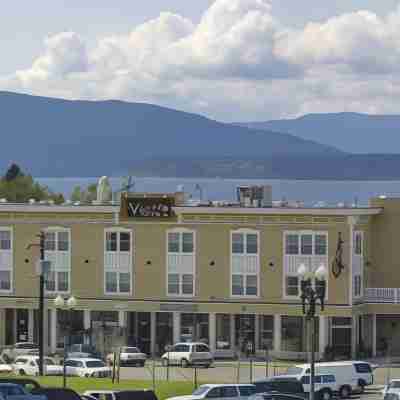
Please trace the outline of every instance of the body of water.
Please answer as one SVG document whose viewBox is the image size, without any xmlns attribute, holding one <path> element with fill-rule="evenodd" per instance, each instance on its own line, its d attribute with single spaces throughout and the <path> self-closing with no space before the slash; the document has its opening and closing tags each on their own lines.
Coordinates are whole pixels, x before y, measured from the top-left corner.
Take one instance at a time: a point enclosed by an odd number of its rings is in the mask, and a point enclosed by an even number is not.
<svg viewBox="0 0 400 400">
<path fill-rule="evenodd" d="M 133 191 L 140 192 L 173 192 L 177 190 L 178 186 L 183 185 L 186 193 L 191 194 L 193 198 L 199 198 L 201 188 L 203 200 L 236 200 L 236 187 L 240 185 L 258 185 L 265 184 L 272 185 L 273 199 L 278 200 L 282 199 L 303 201 L 307 205 L 312 205 L 322 201 L 329 205 L 336 205 L 340 203 L 366 205 L 369 198 L 381 195 L 400 197 L 400 181 L 324 181 L 290 180 L 221 179 L 169 178 L 141 177 L 133 179 L 135 184 Z M 95 177 L 90 178 L 37 178 L 40 183 L 46 185 L 55 192 L 62 192 L 66 198 L 70 198 L 73 188 L 77 185 L 84 187 L 99 180 Z M 121 178 L 109 178 L 114 191 L 119 190 L 121 186 Z"/>
</svg>

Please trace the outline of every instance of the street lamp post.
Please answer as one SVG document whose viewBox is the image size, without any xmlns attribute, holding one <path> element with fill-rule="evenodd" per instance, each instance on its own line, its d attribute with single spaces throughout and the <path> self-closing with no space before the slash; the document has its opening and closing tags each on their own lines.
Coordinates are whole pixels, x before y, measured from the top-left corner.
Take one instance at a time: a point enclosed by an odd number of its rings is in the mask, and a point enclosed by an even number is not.
<svg viewBox="0 0 400 400">
<path fill-rule="evenodd" d="M 298 274 L 301 279 L 301 296 L 303 311 L 303 315 L 305 315 L 307 323 L 309 322 L 311 329 L 311 350 L 310 365 L 311 363 L 310 372 L 310 393 L 309 400 L 315 400 L 315 345 L 316 341 L 315 339 L 316 331 L 315 327 L 316 315 L 316 308 L 319 301 L 322 312 L 324 309 L 324 302 L 326 291 L 326 269 L 324 265 L 321 265 L 315 272 L 308 271 L 307 267 L 303 264 L 301 264 L 298 270 Z M 314 288 L 312 284 L 313 279 L 315 282 Z"/>
<path fill-rule="evenodd" d="M 68 340 L 70 336 L 71 332 L 71 320 L 70 313 L 75 309 L 77 305 L 77 301 L 75 297 L 71 296 L 68 300 L 64 300 L 64 298 L 59 294 L 54 300 L 54 304 L 57 309 L 63 309 L 67 311 L 66 326 L 66 332 L 64 336 L 64 344 L 63 367 L 63 387 L 66 388 L 66 363 L 68 350 L 67 349 Z"/>
</svg>

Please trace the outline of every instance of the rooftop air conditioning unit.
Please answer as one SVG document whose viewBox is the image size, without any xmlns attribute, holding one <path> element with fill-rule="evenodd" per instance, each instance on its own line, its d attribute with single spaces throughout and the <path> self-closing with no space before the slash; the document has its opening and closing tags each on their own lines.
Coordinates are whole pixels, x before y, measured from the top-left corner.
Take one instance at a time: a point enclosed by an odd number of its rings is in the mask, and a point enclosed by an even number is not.
<svg viewBox="0 0 400 400">
<path fill-rule="evenodd" d="M 263 208 L 268 207 L 272 207 L 272 185 L 264 185 L 262 186 L 241 186 L 237 187 L 237 199 L 242 207 L 261 207 Z"/>
</svg>

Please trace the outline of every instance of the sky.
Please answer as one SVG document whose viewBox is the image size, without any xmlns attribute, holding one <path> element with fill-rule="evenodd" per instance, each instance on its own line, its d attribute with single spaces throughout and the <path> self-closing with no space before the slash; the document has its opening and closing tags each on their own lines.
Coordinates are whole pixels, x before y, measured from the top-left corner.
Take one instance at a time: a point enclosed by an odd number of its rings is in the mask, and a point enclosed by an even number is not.
<svg viewBox="0 0 400 400">
<path fill-rule="evenodd" d="M 201 114 L 223 121 L 257 121 L 298 116 L 306 113 L 351 111 L 378 114 L 400 114 L 400 0 L 149 0 L 145 1 L 119 0 L 42 0 L 38 2 L 14 0 L 2 4 L 0 19 L 0 89 L 45 96 L 90 100 L 115 99 L 152 103 Z"/>
</svg>

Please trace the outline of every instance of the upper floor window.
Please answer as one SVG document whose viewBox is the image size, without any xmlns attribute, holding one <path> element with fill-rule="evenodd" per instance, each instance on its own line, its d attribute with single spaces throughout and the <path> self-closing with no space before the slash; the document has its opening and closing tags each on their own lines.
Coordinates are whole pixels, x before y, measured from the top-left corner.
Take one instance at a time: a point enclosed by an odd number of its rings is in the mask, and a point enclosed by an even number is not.
<svg viewBox="0 0 400 400">
<path fill-rule="evenodd" d="M 362 232 L 358 231 L 354 233 L 354 254 L 357 255 L 362 255 L 363 253 L 363 236 Z"/>
<path fill-rule="evenodd" d="M 231 292 L 232 296 L 259 296 L 259 234 L 257 231 L 243 230 L 231 232 Z"/>
<path fill-rule="evenodd" d="M 12 230 L 8 228 L 0 228 L 0 292 L 8 293 L 12 291 L 13 269 L 12 239 Z"/>
<path fill-rule="evenodd" d="M 309 231 L 297 232 L 284 232 L 284 252 L 285 256 L 284 263 L 284 296 L 289 297 L 298 297 L 300 294 L 300 279 L 297 271 L 300 265 L 303 264 L 311 270 L 316 270 L 322 262 L 327 265 L 328 245 L 328 236 L 326 232 L 319 232 Z"/>
<path fill-rule="evenodd" d="M 45 250 L 45 259 L 50 261 L 50 270 L 47 274 L 45 280 L 45 287 L 46 291 L 51 293 L 64 292 L 70 292 L 70 230 L 65 228 L 48 228 L 45 232 L 45 240 L 44 244 Z"/>
<path fill-rule="evenodd" d="M 185 230 L 174 230 L 167 233 L 167 293 L 171 296 L 194 296 L 195 280 L 195 234 L 193 231 Z"/>
<path fill-rule="evenodd" d="M 132 232 L 124 229 L 111 229 L 105 231 L 105 245 L 104 268 L 105 294 L 126 294 L 131 293 L 132 267 Z"/>
</svg>

